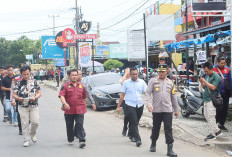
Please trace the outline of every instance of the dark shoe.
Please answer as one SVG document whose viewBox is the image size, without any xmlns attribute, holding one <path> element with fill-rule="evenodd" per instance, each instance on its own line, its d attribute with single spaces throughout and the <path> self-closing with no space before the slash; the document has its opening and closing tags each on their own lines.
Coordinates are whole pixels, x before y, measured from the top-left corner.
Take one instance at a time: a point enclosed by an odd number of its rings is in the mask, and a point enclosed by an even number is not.
<svg viewBox="0 0 232 157">
<path fill-rule="evenodd" d="M 137 140 L 136 142 L 136 146 L 139 147 L 140 147 L 141 143 L 142 144 L 141 140 Z"/>
<path fill-rule="evenodd" d="M 3 122 L 7 122 L 8 120 L 9 119 L 5 118 L 4 117 Z"/>
<path fill-rule="evenodd" d="M 130 142 L 136 142 L 136 139 L 132 137 L 130 140 L 132 141 Z"/>
<path fill-rule="evenodd" d="M 79 148 L 84 148 L 86 146 L 85 142 L 80 142 L 79 144 Z"/>
<path fill-rule="evenodd" d="M 23 135 L 22 132 L 22 130 L 19 130 L 19 135 Z"/>
<path fill-rule="evenodd" d="M 167 155 L 167 156 L 172 157 L 177 157 L 177 154 L 173 152 L 173 144 L 168 144 L 167 147 L 168 145 L 167 149 L 168 148 L 167 152 L 168 150 Z"/>
<path fill-rule="evenodd" d="M 125 128 L 123 128 L 122 135 L 125 136 L 126 136 L 127 129 Z"/>
<path fill-rule="evenodd" d="M 215 135 L 217 137 L 221 136 L 223 133 L 220 131 L 222 130 L 218 131 Z"/>
<path fill-rule="evenodd" d="M 209 134 L 205 139 L 205 141 L 212 140 L 216 138 L 216 137 L 211 134 Z"/>
<path fill-rule="evenodd" d="M 156 143 L 154 142 L 153 141 L 150 147 L 150 152 L 156 152 Z"/>
<path fill-rule="evenodd" d="M 228 132 L 228 129 L 223 125 L 217 127 L 220 127 L 218 128 L 224 131 Z"/>
</svg>

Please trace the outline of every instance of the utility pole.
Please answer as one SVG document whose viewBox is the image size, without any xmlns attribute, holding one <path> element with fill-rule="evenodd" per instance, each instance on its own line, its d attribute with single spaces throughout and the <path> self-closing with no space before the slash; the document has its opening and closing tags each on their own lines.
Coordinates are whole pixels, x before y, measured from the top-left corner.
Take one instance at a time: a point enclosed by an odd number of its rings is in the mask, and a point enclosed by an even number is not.
<svg viewBox="0 0 232 157">
<path fill-rule="evenodd" d="M 79 15 L 80 17 L 79 13 L 78 2 L 79 1 L 75 0 L 76 6 L 75 10 L 76 8 L 76 14 L 75 18 L 76 22 L 76 33 L 79 34 L 80 33 L 79 30 Z M 76 63 L 75 61 L 76 64 L 75 65 L 78 70 L 80 68 L 79 61 L 79 39 L 76 39 L 76 53 L 77 51 L 76 56 Z"/>
<path fill-rule="evenodd" d="M 189 85 L 189 48 L 187 43 L 186 46 L 186 68 L 187 82 L 186 81 L 188 87 Z M 185 8 L 186 6 L 185 10 L 186 22 L 186 32 L 188 32 L 188 0 L 185 0 L 185 6 L 186 4 Z M 186 40 L 188 40 L 188 34 L 186 37 Z"/>
<path fill-rule="evenodd" d="M 55 16 L 54 13 L 52 16 L 48 15 L 49 18 L 53 18 L 53 35 L 57 35 L 55 33 L 55 18 L 58 17 L 59 17 L 59 15 Z"/>
</svg>

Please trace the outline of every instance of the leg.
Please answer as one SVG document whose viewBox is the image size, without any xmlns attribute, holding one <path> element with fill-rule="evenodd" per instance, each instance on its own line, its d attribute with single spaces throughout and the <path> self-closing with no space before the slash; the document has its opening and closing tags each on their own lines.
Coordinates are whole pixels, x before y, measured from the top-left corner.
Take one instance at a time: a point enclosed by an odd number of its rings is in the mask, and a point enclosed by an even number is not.
<svg viewBox="0 0 232 157">
<path fill-rule="evenodd" d="M 6 112 L 8 115 L 10 121 L 12 124 L 12 114 L 11 110 L 12 106 L 10 101 L 11 100 L 7 99 L 5 100 L 6 104 L 6 107 L 5 105 L 6 109 Z"/>
<path fill-rule="evenodd" d="M 7 114 L 6 109 L 5 105 L 6 107 L 5 102 L 5 97 L 3 94 L 0 98 L 1 103 L 3 107 L 4 114 L 4 118 L 3 121 L 6 122 L 7 120 L 7 116 L 8 118 Z"/>
<path fill-rule="evenodd" d="M 21 121 L 20 115 L 18 107 L 19 107 L 17 103 L 16 109 L 17 115 L 18 124 L 19 132 L 20 136 L 22 134 L 22 130 Z"/>
<path fill-rule="evenodd" d="M 165 136 L 166 140 L 166 144 L 172 144 L 174 141 L 172 131 L 172 114 L 174 113 L 163 113 L 162 115 L 164 124 Z"/>
<path fill-rule="evenodd" d="M 24 137 L 24 141 L 29 141 L 29 109 L 24 107 L 20 107 L 19 105 L 19 112 L 21 117 L 19 118 L 21 118 L 22 128 L 23 133 Z"/>
<path fill-rule="evenodd" d="M 38 127 L 39 123 L 39 111 L 38 106 L 36 107 L 30 107 L 30 114 L 29 112 L 30 116 L 31 128 L 31 132 L 30 133 L 31 137 L 32 137 L 36 135 L 36 131 Z"/>
<path fill-rule="evenodd" d="M 125 113 L 128 118 L 130 125 L 131 126 L 130 129 L 131 136 L 135 138 L 137 140 L 135 141 L 140 140 L 141 140 L 140 136 L 138 132 L 138 119 L 137 115 L 136 108 L 126 105 L 125 108 Z"/>
<path fill-rule="evenodd" d="M 152 141 L 152 143 L 156 143 L 156 141 L 157 141 L 159 137 L 160 129 L 162 121 L 162 114 L 160 113 L 153 113 L 153 125 L 151 137 L 150 137 Z"/>
<path fill-rule="evenodd" d="M 224 126 L 224 125 L 226 121 L 227 116 L 227 112 L 229 104 L 229 97 L 226 93 L 225 95 L 222 95 L 223 101 L 223 108 L 221 112 L 221 120 L 219 121 L 220 125 Z"/>
<path fill-rule="evenodd" d="M 212 134 L 214 137 L 216 132 L 217 134 L 218 130 L 219 132 L 220 130 L 217 125 L 216 122 L 215 115 L 216 117 L 216 109 L 213 105 L 212 101 L 208 102 L 205 102 L 204 107 L 204 109 L 205 117 L 207 121 L 209 126 L 210 134 Z"/>
<path fill-rule="evenodd" d="M 65 117 L 66 126 L 67 134 L 68 142 L 73 142 L 74 140 L 74 115 L 70 115 L 66 114 L 64 115 Z"/>
<path fill-rule="evenodd" d="M 75 115 L 75 129 L 76 137 L 79 138 L 79 142 L 83 142 L 87 141 L 85 139 L 85 132 L 83 127 L 84 121 L 84 114 L 77 114 L 79 115 Z"/>
<path fill-rule="evenodd" d="M 14 117 L 13 116 L 14 120 L 15 125 L 18 121 L 17 118 L 16 106 L 13 107 Z"/>
</svg>

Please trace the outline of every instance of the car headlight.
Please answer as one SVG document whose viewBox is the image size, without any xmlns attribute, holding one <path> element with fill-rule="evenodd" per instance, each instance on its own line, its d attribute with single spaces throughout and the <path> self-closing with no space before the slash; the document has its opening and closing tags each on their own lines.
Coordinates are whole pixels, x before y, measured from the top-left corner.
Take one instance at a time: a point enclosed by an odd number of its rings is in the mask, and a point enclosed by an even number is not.
<svg viewBox="0 0 232 157">
<path fill-rule="evenodd" d="M 96 93 L 94 94 L 98 97 L 107 97 L 107 94 L 100 93 Z"/>
</svg>

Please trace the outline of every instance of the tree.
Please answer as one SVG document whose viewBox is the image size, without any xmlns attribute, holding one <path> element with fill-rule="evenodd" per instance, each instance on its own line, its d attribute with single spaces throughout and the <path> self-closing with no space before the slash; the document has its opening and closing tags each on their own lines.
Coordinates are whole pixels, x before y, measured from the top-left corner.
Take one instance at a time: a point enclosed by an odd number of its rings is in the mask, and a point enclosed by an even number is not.
<svg viewBox="0 0 232 157">
<path fill-rule="evenodd" d="M 121 62 L 117 60 L 111 59 L 107 60 L 106 63 L 105 61 L 103 65 L 106 70 L 112 70 L 110 69 L 114 68 L 117 69 L 115 68 L 119 68 L 123 67 L 124 64 Z"/>
</svg>

